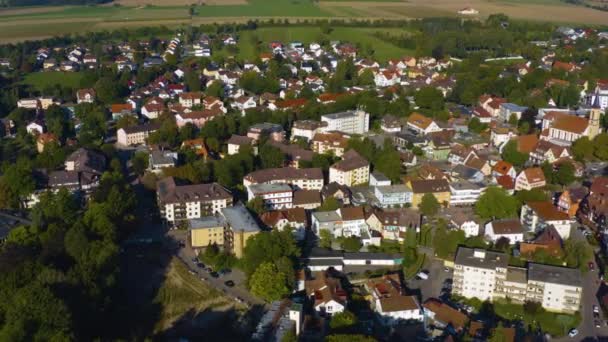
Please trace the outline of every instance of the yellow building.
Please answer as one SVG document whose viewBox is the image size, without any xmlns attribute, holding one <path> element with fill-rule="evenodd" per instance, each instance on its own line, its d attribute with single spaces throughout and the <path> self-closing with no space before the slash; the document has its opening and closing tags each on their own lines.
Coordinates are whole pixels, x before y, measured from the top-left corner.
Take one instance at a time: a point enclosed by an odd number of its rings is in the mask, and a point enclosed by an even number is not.
<svg viewBox="0 0 608 342">
<path fill-rule="evenodd" d="M 428 193 L 433 194 L 437 200 L 440 204 L 449 203 L 451 195 L 449 184 L 445 179 L 435 179 L 431 180 L 419 180 L 411 181 L 409 184 L 413 192 L 412 201 L 412 207 L 417 209 L 420 204 L 424 195 Z"/>
<path fill-rule="evenodd" d="M 191 246 L 196 249 L 209 246 L 215 244 L 219 246 L 223 246 L 225 242 L 225 223 L 222 217 L 210 216 L 189 220 L 190 228 Z"/>
<path fill-rule="evenodd" d="M 262 231 L 256 221 L 243 204 L 239 203 L 233 206 L 222 209 L 222 214 L 227 224 L 225 234 L 225 249 L 234 254 L 237 258 L 241 258 L 245 248 L 249 239 Z"/>
</svg>

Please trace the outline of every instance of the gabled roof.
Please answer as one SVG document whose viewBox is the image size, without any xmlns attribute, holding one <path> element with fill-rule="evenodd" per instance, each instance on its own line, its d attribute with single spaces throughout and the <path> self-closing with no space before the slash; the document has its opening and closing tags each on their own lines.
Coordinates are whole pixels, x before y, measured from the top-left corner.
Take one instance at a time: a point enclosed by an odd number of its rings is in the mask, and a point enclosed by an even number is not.
<svg viewBox="0 0 608 342">
<path fill-rule="evenodd" d="M 419 113 L 413 112 L 408 118 L 407 122 L 412 125 L 424 130 L 430 126 L 434 121 L 430 118 L 423 115 Z"/>
</svg>

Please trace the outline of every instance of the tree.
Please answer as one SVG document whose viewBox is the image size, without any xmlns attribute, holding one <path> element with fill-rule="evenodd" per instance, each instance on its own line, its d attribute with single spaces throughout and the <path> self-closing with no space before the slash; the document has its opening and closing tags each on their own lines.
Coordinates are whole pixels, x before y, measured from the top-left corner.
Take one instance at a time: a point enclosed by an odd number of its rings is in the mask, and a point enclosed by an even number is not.
<svg viewBox="0 0 608 342">
<path fill-rule="evenodd" d="M 316 210 L 321 211 L 334 211 L 340 208 L 340 204 L 338 200 L 334 197 L 326 197 L 321 206 Z"/>
<path fill-rule="evenodd" d="M 265 212 L 266 212 L 266 208 L 264 202 L 264 201 L 261 197 L 257 196 L 247 202 L 247 208 L 253 212 L 258 215 L 260 215 Z"/>
<path fill-rule="evenodd" d="M 571 162 L 565 162 L 560 165 L 554 177 L 557 183 L 563 186 L 569 185 L 576 179 L 575 174 L 575 169 Z"/>
<path fill-rule="evenodd" d="M 510 239 L 506 237 L 503 236 L 497 240 L 494 246 L 496 250 L 506 251 L 509 249 L 510 243 Z"/>
<path fill-rule="evenodd" d="M 437 256 L 444 259 L 452 256 L 456 253 L 458 246 L 465 242 L 465 236 L 464 231 L 460 230 L 452 230 L 448 231 L 445 222 L 440 221 L 435 230 L 433 237 L 433 247 Z"/>
<path fill-rule="evenodd" d="M 524 312 L 525 312 L 531 315 L 535 315 L 542 311 L 542 304 L 538 302 L 534 301 L 525 301 L 523 306 Z"/>
<path fill-rule="evenodd" d="M 468 129 L 473 132 L 478 134 L 484 132 L 488 128 L 487 124 L 481 123 L 481 122 L 477 117 L 473 117 L 469 122 L 468 125 Z"/>
<path fill-rule="evenodd" d="M 139 176 L 141 176 L 144 174 L 148 167 L 149 159 L 148 154 L 144 152 L 136 152 L 131 159 L 131 163 L 133 172 Z"/>
<path fill-rule="evenodd" d="M 361 249 L 362 245 L 360 238 L 355 236 L 349 236 L 351 237 L 344 238 L 341 245 L 343 249 L 348 252 L 357 252 Z"/>
<path fill-rule="evenodd" d="M 514 113 L 512 113 L 509 118 L 508 121 L 511 126 L 517 126 L 519 121 L 517 115 Z"/>
<path fill-rule="evenodd" d="M 517 146 L 517 142 L 514 140 L 508 141 L 503 149 L 502 154 L 502 158 L 506 161 L 514 165 L 514 166 L 521 167 L 525 164 L 529 157 L 529 155 L 524 153 L 519 152 Z"/>
<path fill-rule="evenodd" d="M 134 126 L 138 124 L 138 120 L 136 116 L 132 115 L 123 115 L 117 120 L 116 124 L 116 128 L 119 129 Z"/>
<path fill-rule="evenodd" d="M 332 241 L 332 237 L 331 232 L 327 229 L 321 229 L 319 232 L 319 246 L 323 248 L 331 248 Z"/>
<path fill-rule="evenodd" d="M 417 105 L 423 108 L 436 111 L 444 109 L 445 100 L 442 92 L 438 89 L 434 87 L 424 87 L 419 90 L 414 94 L 414 98 Z"/>
<path fill-rule="evenodd" d="M 376 339 L 364 335 L 358 334 L 331 334 L 326 337 L 325 341 L 328 342 L 376 342 Z"/>
<path fill-rule="evenodd" d="M 516 199 L 508 194 L 504 189 L 493 186 L 487 189 L 484 194 L 480 197 L 475 206 L 475 210 L 478 216 L 485 220 L 494 219 L 500 219 L 512 217 L 517 217 L 518 204 Z"/>
<path fill-rule="evenodd" d="M 580 138 L 573 142 L 571 149 L 574 156 L 576 160 L 581 161 L 588 160 L 593 157 L 594 147 L 593 143 L 591 142 L 589 138 L 585 136 Z"/>
<path fill-rule="evenodd" d="M 608 160 L 608 134 L 606 133 L 602 133 L 598 135 L 593 139 L 594 151 L 594 155 L 601 160 Z"/>
<path fill-rule="evenodd" d="M 260 148 L 259 154 L 261 166 L 262 169 L 273 168 L 283 167 L 287 156 L 278 148 L 267 143 Z"/>
<path fill-rule="evenodd" d="M 383 174 L 393 182 L 397 182 L 400 180 L 401 172 L 401 162 L 399 154 L 397 150 L 391 146 L 385 146 L 383 149 L 377 153 L 374 159 L 374 165 L 375 169 Z"/>
<path fill-rule="evenodd" d="M 357 324 L 357 319 L 355 315 L 351 312 L 347 310 L 332 315 L 330 323 L 330 328 L 334 331 L 343 331 L 347 330 Z"/>
<path fill-rule="evenodd" d="M 33 177 L 33 169 L 32 164 L 28 159 L 20 158 L 16 163 L 8 166 L 4 171 L 2 178 L 12 194 L 14 194 L 20 201 L 24 201 L 35 189 L 35 181 Z"/>
<path fill-rule="evenodd" d="M 240 263 L 243 270 L 248 277 L 264 262 L 276 262 L 282 257 L 286 257 L 292 259 L 298 257 L 300 252 L 292 233 L 287 230 L 279 231 L 274 229 L 273 231 L 260 233 L 248 239 Z"/>
<path fill-rule="evenodd" d="M 287 284 L 287 276 L 278 270 L 277 266 L 270 262 L 265 262 L 260 264 L 251 277 L 249 283 L 252 294 L 253 294 L 269 302 L 277 300 L 290 293 Z"/>
<path fill-rule="evenodd" d="M 419 206 L 420 211 L 426 216 L 432 216 L 436 215 L 439 210 L 440 206 L 440 205 L 435 196 L 431 193 L 427 193 L 422 196 L 421 202 Z"/>
<path fill-rule="evenodd" d="M 413 247 L 409 246 L 411 247 L 406 247 L 404 253 L 403 263 L 402 263 L 404 267 L 409 267 L 415 264 L 418 258 L 417 250 L 416 247 Z"/>
<path fill-rule="evenodd" d="M 94 88 L 96 92 L 96 96 L 98 100 L 107 105 L 109 105 L 117 101 L 119 96 L 119 90 L 114 81 L 111 77 L 103 77 L 98 80 L 95 84 Z"/>
</svg>

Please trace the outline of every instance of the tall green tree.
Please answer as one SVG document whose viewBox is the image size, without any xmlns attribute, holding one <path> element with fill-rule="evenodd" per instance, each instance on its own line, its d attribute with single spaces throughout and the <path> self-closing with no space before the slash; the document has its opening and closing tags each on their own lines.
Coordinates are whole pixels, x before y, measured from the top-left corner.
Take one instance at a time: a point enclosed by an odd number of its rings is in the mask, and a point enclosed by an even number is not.
<svg viewBox="0 0 608 342">
<path fill-rule="evenodd" d="M 271 262 L 264 262 L 258 267 L 252 275 L 249 283 L 252 294 L 253 294 L 263 299 L 268 302 L 271 302 L 280 299 L 290 293 L 287 285 L 288 277 L 283 273 L 279 271 L 276 265 Z"/>
<path fill-rule="evenodd" d="M 419 208 L 422 213 L 426 216 L 432 216 L 436 215 L 440 208 L 440 205 L 435 196 L 431 193 L 428 193 L 424 194 L 419 205 Z"/>
<path fill-rule="evenodd" d="M 480 197 L 475 206 L 475 210 L 478 216 L 484 219 L 500 219 L 513 217 L 517 217 L 518 204 L 517 200 L 512 196 L 507 193 L 504 189 L 492 186 L 493 187 L 488 187 L 484 194 Z"/>
</svg>

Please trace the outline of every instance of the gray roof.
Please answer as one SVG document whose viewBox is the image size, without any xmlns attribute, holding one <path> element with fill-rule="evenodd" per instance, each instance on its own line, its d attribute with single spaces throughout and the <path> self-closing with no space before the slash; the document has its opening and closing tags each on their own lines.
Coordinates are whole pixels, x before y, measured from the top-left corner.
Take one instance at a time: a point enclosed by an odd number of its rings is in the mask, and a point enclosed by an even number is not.
<svg viewBox="0 0 608 342">
<path fill-rule="evenodd" d="M 208 216 L 189 220 L 189 226 L 191 230 L 200 229 L 204 229 L 222 227 L 225 225 L 225 221 L 223 217 L 219 216 Z"/>
<path fill-rule="evenodd" d="M 478 190 L 482 188 L 483 187 L 479 185 L 465 180 L 458 180 L 460 181 L 451 182 L 450 184 L 450 188 L 456 190 Z"/>
<path fill-rule="evenodd" d="M 509 282 L 526 284 L 527 282 L 527 270 L 524 268 L 515 267 L 509 266 L 507 269 L 506 280 Z"/>
<path fill-rule="evenodd" d="M 249 189 L 254 195 L 261 194 L 269 193 L 284 192 L 291 192 L 292 188 L 288 185 L 283 183 L 267 184 L 269 183 L 263 183 L 259 184 L 255 184 L 249 185 Z"/>
<path fill-rule="evenodd" d="M 152 165 L 160 165 L 175 164 L 176 159 L 178 155 L 174 152 L 169 151 L 153 150 L 151 153 L 151 157 Z"/>
<path fill-rule="evenodd" d="M 526 110 L 527 108 L 528 107 L 518 105 L 513 103 L 502 103 L 501 106 L 512 112 L 522 112 Z"/>
<path fill-rule="evenodd" d="M 311 215 L 316 218 L 317 221 L 322 222 L 330 222 L 341 221 L 342 219 L 340 215 L 336 212 L 334 211 L 328 211 L 324 212 L 315 212 Z"/>
<path fill-rule="evenodd" d="M 408 186 L 401 184 L 396 184 L 398 185 L 378 186 L 376 188 L 380 193 L 384 194 L 405 193 L 412 192 L 412 191 Z"/>
<path fill-rule="evenodd" d="M 483 250 L 463 247 L 460 247 L 456 253 L 455 264 L 472 267 L 489 269 L 494 270 L 498 267 L 506 268 L 508 265 L 508 255 L 504 253 Z M 478 252 L 476 257 L 475 252 Z"/>
<path fill-rule="evenodd" d="M 233 231 L 253 232 L 257 232 L 261 230 L 259 226 L 256 221 L 250 213 L 242 203 L 238 203 L 232 207 L 227 207 L 222 209 L 222 213 L 226 221 Z"/>
<path fill-rule="evenodd" d="M 564 267 L 546 265 L 531 263 L 528 266 L 528 279 L 532 281 L 559 284 L 570 286 L 582 287 L 581 277 L 581 273 L 579 269 L 568 268 Z"/>
<path fill-rule="evenodd" d="M 352 117 L 357 115 L 357 112 L 353 110 L 351 110 L 349 111 L 341 112 L 323 115 L 322 118 L 329 119 L 337 119 L 341 118 Z"/>
<path fill-rule="evenodd" d="M 380 253 L 358 252 L 344 252 L 344 259 L 357 260 L 393 260 L 402 258 L 400 255 L 396 254 Z"/>
</svg>

